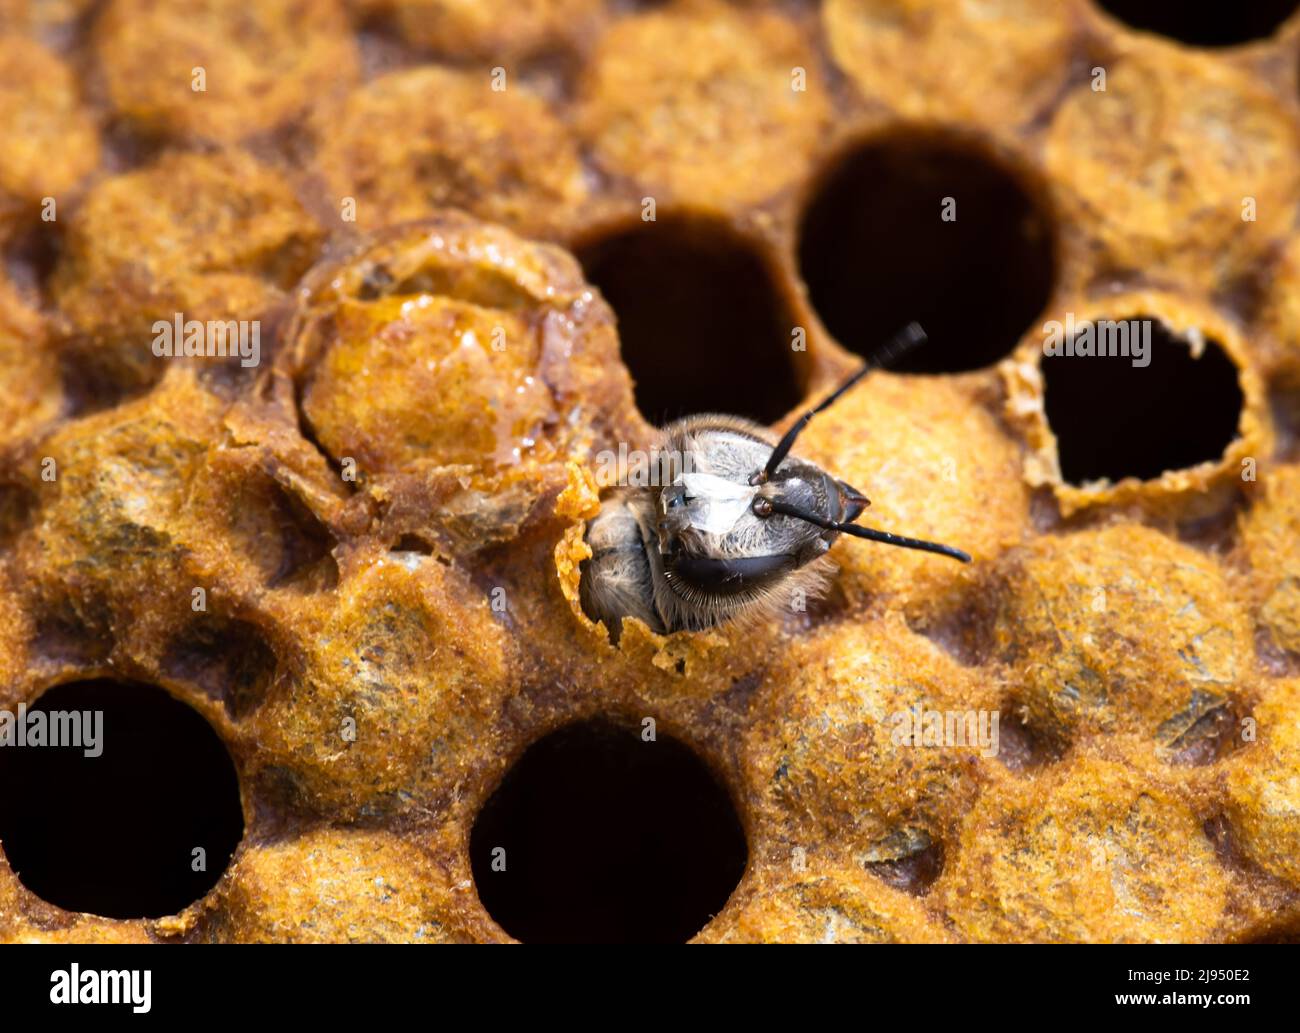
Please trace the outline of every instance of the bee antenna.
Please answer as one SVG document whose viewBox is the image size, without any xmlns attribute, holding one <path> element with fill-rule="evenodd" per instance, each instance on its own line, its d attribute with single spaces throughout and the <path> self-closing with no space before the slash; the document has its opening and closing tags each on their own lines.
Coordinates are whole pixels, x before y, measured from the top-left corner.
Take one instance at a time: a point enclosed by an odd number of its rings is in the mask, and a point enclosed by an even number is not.
<svg viewBox="0 0 1300 1033">
<path fill-rule="evenodd" d="M 774 448 L 764 469 L 751 478 L 751 485 L 767 483 L 791 450 L 801 432 L 815 416 L 831 406 L 869 372 L 874 369 L 885 367 L 900 355 L 926 341 L 927 334 L 917 322 L 911 322 L 897 333 L 868 361 L 816 407 L 804 413 L 786 433 Z"/>
<path fill-rule="evenodd" d="M 764 501 L 766 511 L 800 519 L 826 529 L 844 533 L 861 538 L 895 546 L 940 554 L 968 564 L 973 559 L 969 554 L 956 548 L 938 543 L 896 535 L 891 533 L 826 519 L 775 499 Z"/>
</svg>

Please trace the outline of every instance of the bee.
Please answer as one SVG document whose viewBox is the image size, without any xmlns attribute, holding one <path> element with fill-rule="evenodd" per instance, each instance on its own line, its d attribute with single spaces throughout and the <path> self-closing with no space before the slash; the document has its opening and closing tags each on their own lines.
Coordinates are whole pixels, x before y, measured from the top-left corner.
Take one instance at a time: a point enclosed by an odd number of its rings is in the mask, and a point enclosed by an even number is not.
<svg viewBox="0 0 1300 1033">
<path fill-rule="evenodd" d="M 798 589 L 809 599 L 823 595 L 835 568 L 827 554 L 841 534 L 971 562 L 967 552 L 945 545 L 864 527 L 854 523 L 870 502 L 859 490 L 790 452 L 803 429 L 880 363 L 865 364 L 816 407 L 804 413 L 777 442 L 759 425 L 738 417 L 714 414 L 688 416 L 663 428 L 657 448 L 663 472 L 652 485 L 620 488 L 603 501 L 600 513 L 587 524 L 586 540 L 593 554 L 581 563 L 580 602 L 589 619 L 603 622 L 617 643 L 624 618 L 637 617 L 658 633 L 705 629 L 738 618 L 756 618 L 774 611 Z M 880 353 L 884 361 L 926 339 L 915 322 L 899 333 Z"/>
</svg>

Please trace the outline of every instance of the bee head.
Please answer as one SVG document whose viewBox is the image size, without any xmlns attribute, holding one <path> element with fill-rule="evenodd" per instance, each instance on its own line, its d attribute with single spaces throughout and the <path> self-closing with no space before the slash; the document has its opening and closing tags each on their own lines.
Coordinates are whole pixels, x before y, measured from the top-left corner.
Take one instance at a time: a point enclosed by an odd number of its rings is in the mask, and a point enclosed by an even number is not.
<svg viewBox="0 0 1300 1033">
<path fill-rule="evenodd" d="M 782 581 L 815 591 L 820 582 L 814 565 L 842 534 L 970 562 L 971 556 L 953 547 L 858 525 L 856 521 L 869 503 L 859 490 L 790 452 L 805 427 L 864 377 L 872 365 L 861 367 L 818 405 L 801 415 L 776 442 L 765 429 L 737 417 L 714 415 L 689 416 L 664 427 L 651 484 L 629 485 L 620 504 L 625 545 L 605 547 L 601 579 L 584 569 L 584 609 L 618 620 L 631 612 L 668 631 L 708 628 L 738 614 L 777 605 Z M 882 361 L 925 339 L 918 325 L 910 323 L 882 351 Z M 605 600 L 589 607 L 588 598 Z"/>
<path fill-rule="evenodd" d="M 854 522 L 869 502 L 861 492 L 790 452 L 807 423 L 851 389 L 872 367 L 864 365 L 821 403 L 804 413 L 774 446 L 758 428 L 723 416 L 690 417 L 667 428 L 667 436 L 681 459 L 656 497 L 656 528 L 664 577 L 675 593 L 693 602 L 723 596 L 759 596 L 796 570 L 822 557 L 841 534 L 939 554 L 968 563 L 971 556 L 950 546 L 858 526 Z M 885 354 L 917 345 L 925 335 L 915 323 L 904 328 L 886 347 Z"/>
<path fill-rule="evenodd" d="M 727 428 L 694 430 L 691 470 L 682 470 L 657 493 L 656 512 L 659 551 L 669 585 L 681 596 L 755 594 L 771 587 L 788 574 L 824 555 L 840 534 L 839 530 L 774 511 L 774 504 L 813 514 L 826 523 L 838 524 L 854 520 L 868 503 L 862 494 L 809 462 L 790 456 L 775 476 L 760 484 L 751 483 L 771 452 L 770 442 Z"/>
</svg>

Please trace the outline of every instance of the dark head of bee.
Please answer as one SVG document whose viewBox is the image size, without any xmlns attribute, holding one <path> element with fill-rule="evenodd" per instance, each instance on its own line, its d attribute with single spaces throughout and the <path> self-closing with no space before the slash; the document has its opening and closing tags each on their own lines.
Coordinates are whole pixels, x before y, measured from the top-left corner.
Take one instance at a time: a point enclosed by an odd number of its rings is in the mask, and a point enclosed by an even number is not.
<svg viewBox="0 0 1300 1033">
<path fill-rule="evenodd" d="M 783 576 L 823 556 L 840 535 L 837 525 L 855 520 L 869 502 L 859 491 L 805 461 L 790 456 L 776 474 L 755 489 L 744 483 L 729 482 L 717 477 L 668 485 L 659 490 L 657 530 L 666 576 L 680 588 L 715 594 L 740 594 L 776 584 Z M 724 526 L 714 516 L 734 501 L 738 507 L 729 517 L 732 521 L 721 534 L 709 528 Z M 814 523 L 794 511 L 820 518 Z"/>
</svg>

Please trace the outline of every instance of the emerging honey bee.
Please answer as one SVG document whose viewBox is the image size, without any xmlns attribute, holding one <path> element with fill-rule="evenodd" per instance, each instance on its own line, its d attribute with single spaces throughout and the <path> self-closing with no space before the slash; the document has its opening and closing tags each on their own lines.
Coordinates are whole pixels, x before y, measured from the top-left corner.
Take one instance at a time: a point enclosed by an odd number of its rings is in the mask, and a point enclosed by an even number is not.
<svg viewBox="0 0 1300 1033">
<path fill-rule="evenodd" d="M 969 563 L 969 554 L 949 546 L 859 526 L 854 522 L 870 502 L 860 491 L 790 452 L 798 436 L 815 415 L 827 409 L 874 367 L 868 363 L 801 419 L 775 444 L 764 429 L 742 418 L 711 414 L 689 416 L 663 428 L 657 450 L 666 467 L 657 484 L 620 488 L 603 502 L 601 512 L 589 522 L 585 538 L 593 553 L 581 566 L 580 598 L 584 611 L 593 621 L 603 621 L 617 642 L 623 618 L 637 617 L 658 633 L 704 629 L 741 616 L 757 616 L 777 608 L 797 589 L 813 599 L 825 591 L 833 565 L 825 555 L 841 534 L 936 553 Z M 913 322 L 881 352 L 887 358 L 924 340 L 923 330 Z"/>
</svg>

